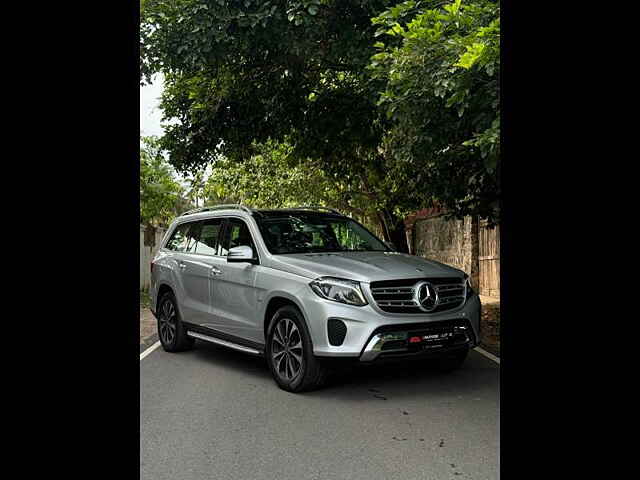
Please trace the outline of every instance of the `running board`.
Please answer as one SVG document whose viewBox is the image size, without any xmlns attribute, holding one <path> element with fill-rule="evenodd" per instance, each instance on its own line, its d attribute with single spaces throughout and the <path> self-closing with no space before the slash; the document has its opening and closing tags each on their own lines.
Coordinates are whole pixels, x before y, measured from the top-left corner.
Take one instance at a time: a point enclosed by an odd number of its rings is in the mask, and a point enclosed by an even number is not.
<svg viewBox="0 0 640 480">
<path fill-rule="evenodd" d="M 258 355 L 263 354 L 259 350 L 241 345 L 225 340 L 220 339 L 199 333 L 191 331 L 187 331 L 187 335 L 195 338 L 216 344 L 237 350 L 247 353 Z"/>
</svg>

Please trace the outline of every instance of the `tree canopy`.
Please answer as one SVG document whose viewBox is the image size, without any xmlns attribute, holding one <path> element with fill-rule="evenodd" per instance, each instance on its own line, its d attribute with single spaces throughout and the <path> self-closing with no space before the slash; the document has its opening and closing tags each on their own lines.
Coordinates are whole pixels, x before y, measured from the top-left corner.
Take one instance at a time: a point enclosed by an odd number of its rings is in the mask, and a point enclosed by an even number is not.
<svg viewBox="0 0 640 480">
<path fill-rule="evenodd" d="M 414 1 L 399 3 L 387 0 L 145 0 L 141 8 L 141 68 L 143 82 L 159 71 L 165 75 L 165 87 L 161 105 L 167 125 L 160 146 L 168 152 L 168 160 L 180 171 L 188 171 L 220 161 L 236 176 L 231 190 L 242 184 L 241 174 L 255 168 L 282 168 L 285 156 L 287 167 L 321 184 L 337 183 L 325 191 L 334 207 L 342 204 L 375 212 L 386 240 L 404 243 L 403 217 L 409 212 L 438 203 L 454 215 L 479 214 L 496 219 L 499 122 L 498 85 L 499 5 L 486 0 L 459 2 Z M 253 193 L 252 201 L 286 202 L 287 193 L 282 196 Z M 231 165 L 245 165 L 235 171 Z"/>
<path fill-rule="evenodd" d="M 291 163 L 292 148 L 289 144 L 270 142 L 256 146 L 257 153 L 242 163 L 222 157 L 214 162 L 203 193 L 207 203 L 217 203 L 238 202 L 258 208 L 281 208 L 308 205 L 317 205 L 333 207 L 351 215 L 368 225 L 371 229 L 381 231 L 376 214 L 376 210 L 371 201 L 372 194 L 336 176 L 330 175 L 313 162 Z"/>
<path fill-rule="evenodd" d="M 176 179 L 171 167 L 163 156 L 157 139 L 153 137 L 142 137 L 140 149 L 140 220 L 142 224 L 155 226 L 166 225 L 177 215 L 187 209 L 188 204 L 183 198 L 184 189 Z"/>
<path fill-rule="evenodd" d="M 372 57 L 370 69 L 375 77 L 385 81 L 387 87 L 381 92 L 378 103 L 391 121 L 384 140 L 386 150 L 396 166 L 408 166 L 418 174 L 407 179 L 418 188 L 421 183 L 426 185 L 430 194 L 458 216 L 478 214 L 492 222 L 498 219 L 500 148 L 499 45 L 500 23 L 498 3 L 486 0 L 463 3 L 459 0 L 435 9 L 421 9 L 418 2 L 411 0 L 397 5 L 372 20 L 380 27 L 376 34 L 382 39 L 374 45 L 381 51 Z"/>
</svg>

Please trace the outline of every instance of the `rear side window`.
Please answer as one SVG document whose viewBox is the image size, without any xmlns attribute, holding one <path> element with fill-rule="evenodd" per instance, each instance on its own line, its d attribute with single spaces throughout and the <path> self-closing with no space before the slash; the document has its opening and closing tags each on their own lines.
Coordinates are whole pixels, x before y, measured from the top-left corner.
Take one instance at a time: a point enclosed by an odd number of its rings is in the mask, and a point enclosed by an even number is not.
<svg viewBox="0 0 640 480">
<path fill-rule="evenodd" d="M 220 255 L 219 250 L 219 239 L 222 222 L 221 218 L 213 219 L 202 221 L 198 239 L 195 245 L 195 253 L 210 255 Z"/>
<path fill-rule="evenodd" d="M 192 224 L 190 223 L 186 223 L 180 225 L 175 229 L 167 243 L 165 247 L 166 248 L 173 251 L 182 252 L 184 251 L 187 245 L 188 238 L 187 233 Z"/>
<path fill-rule="evenodd" d="M 186 235 L 187 237 L 187 241 L 186 246 L 184 250 L 186 253 L 194 253 L 196 250 L 197 243 L 201 230 L 202 226 L 202 222 L 196 222 L 191 224 L 191 227 L 188 231 Z"/>
</svg>

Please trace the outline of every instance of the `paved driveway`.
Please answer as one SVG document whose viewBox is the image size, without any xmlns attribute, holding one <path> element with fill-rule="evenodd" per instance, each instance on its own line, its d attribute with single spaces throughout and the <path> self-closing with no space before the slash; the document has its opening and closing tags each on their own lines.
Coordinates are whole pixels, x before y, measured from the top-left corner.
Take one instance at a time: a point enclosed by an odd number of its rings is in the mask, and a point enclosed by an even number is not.
<svg viewBox="0 0 640 480">
<path fill-rule="evenodd" d="M 342 373 L 323 390 L 297 395 L 277 389 L 263 360 L 200 341 L 192 351 L 172 355 L 158 348 L 140 361 L 141 475 L 142 480 L 222 479 L 499 479 L 499 365 L 475 351 L 471 353 L 463 368 L 451 374 L 442 374 L 418 364 L 405 364 L 375 368 L 361 367 Z"/>
</svg>

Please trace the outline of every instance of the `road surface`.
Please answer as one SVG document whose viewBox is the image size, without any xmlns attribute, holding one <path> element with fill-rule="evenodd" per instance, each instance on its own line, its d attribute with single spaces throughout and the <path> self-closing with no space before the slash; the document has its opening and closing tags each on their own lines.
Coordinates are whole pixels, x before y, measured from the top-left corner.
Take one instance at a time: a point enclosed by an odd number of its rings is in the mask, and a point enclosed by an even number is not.
<svg viewBox="0 0 640 480">
<path fill-rule="evenodd" d="M 419 364 L 404 364 L 379 367 L 360 367 L 341 373 L 322 390 L 301 394 L 291 394 L 277 388 L 263 359 L 249 356 L 198 340 L 193 351 L 171 354 L 157 348 L 141 360 L 140 424 L 141 476 L 142 480 L 241 479 L 386 479 L 499 479 L 500 406 L 499 364 L 473 350 L 463 367 L 454 373 L 444 374 Z"/>
</svg>

